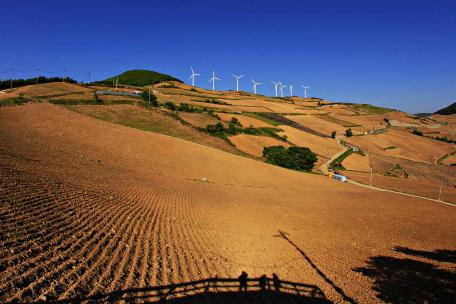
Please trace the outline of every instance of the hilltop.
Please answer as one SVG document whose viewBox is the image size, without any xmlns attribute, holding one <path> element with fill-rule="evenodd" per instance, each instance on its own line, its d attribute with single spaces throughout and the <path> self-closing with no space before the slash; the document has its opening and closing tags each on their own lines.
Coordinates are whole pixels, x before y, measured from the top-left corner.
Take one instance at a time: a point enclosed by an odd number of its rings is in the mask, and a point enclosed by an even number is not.
<svg viewBox="0 0 456 304">
<path fill-rule="evenodd" d="M 106 85 L 113 85 L 113 80 L 118 79 L 118 85 L 135 86 L 142 87 L 147 85 L 151 85 L 166 81 L 171 81 L 182 82 L 182 81 L 172 76 L 165 74 L 153 71 L 147 70 L 130 70 L 121 74 L 113 76 L 101 81 L 95 82 Z"/>
<path fill-rule="evenodd" d="M 439 110 L 435 112 L 435 114 L 448 115 L 456 114 L 456 102 L 452 103 L 454 104 L 449 105 L 449 106 Z"/>
</svg>

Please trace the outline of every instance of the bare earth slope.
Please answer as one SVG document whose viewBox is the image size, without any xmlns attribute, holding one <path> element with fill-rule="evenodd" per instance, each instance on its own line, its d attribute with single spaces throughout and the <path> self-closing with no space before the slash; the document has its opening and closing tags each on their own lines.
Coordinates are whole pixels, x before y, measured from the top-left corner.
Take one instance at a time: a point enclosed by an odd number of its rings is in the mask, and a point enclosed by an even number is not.
<svg viewBox="0 0 456 304">
<path fill-rule="evenodd" d="M 456 250 L 456 208 L 420 199 L 365 189 L 348 184 L 333 182 L 325 177 L 291 171 L 179 139 L 126 127 L 102 121 L 49 104 L 29 104 L 24 106 L 0 108 L 0 302 L 9 301 L 15 298 L 25 301 L 37 300 L 41 295 L 55 295 L 63 299 L 76 295 L 84 296 L 131 288 L 180 282 L 210 277 L 236 277 L 244 270 L 252 277 L 275 272 L 281 279 L 317 285 L 331 301 L 340 302 L 351 300 L 364 303 L 387 301 L 404 290 L 391 285 L 397 277 L 395 266 L 399 265 L 404 284 L 418 280 L 419 289 L 411 283 L 410 290 L 415 296 L 429 297 L 438 302 L 454 299 L 454 263 L 431 257 L 436 249 Z M 412 277 L 424 268 L 428 277 Z M 421 292 L 430 286 L 434 289 L 426 293 Z"/>
</svg>

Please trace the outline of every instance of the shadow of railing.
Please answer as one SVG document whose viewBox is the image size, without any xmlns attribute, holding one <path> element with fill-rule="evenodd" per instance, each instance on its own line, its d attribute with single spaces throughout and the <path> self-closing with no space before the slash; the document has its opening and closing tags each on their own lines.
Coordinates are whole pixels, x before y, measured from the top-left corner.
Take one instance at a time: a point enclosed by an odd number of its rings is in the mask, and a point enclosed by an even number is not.
<svg viewBox="0 0 456 304">
<path fill-rule="evenodd" d="M 218 277 L 187 282 L 158 286 L 120 290 L 104 294 L 97 294 L 89 296 L 55 300 L 49 299 L 44 302 L 53 304 L 62 303 L 79 303 L 83 302 L 92 303 L 140 302 L 143 303 L 331 303 L 317 286 L 289 281 L 267 278 L 264 276 L 259 278 L 222 278 Z"/>
</svg>

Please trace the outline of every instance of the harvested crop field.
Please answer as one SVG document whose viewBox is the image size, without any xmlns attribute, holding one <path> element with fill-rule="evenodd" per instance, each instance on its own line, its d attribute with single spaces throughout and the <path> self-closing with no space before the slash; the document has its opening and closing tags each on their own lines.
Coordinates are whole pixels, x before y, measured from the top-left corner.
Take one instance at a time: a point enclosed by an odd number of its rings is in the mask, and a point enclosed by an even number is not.
<svg viewBox="0 0 456 304">
<path fill-rule="evenodd" d="M 21 87 L 14 89 L 9 93 L 0 96 L 5 98 L 9 97 L 22 95 L 26 97 L 49 96 L 60 95 L 64 95 L 78 93 L 91 92 L 91 90 L 83 86 L 78 85 L 74 84 L 59 82 L 52 82 L 54 83 L 49 83 L 34 85 L 30 85 Z"/>
<path fill-rule="evenodd" d="M 238 152 L 225 141 L 219 138 L 213 137 L 205 133 L 196 130 L 189 126 L 185 125 L 168 115 L 164 112 L 156 109 L 148 109 L 133 105 L 73 105 L 67 107 L 73 111 L 111 122 L 138 129 L 167 135 L 192 141 L 215 148 L 234 153 Z"/>
<path fill-rule="evenodd" d="M 365 155 L 362 155 L 357 153 L 353 153 L 344 159 L 342 163 L 343 167 L 349 170 L 357 171 L 370 172 L 371 167 L 370 169 L 369 157 Z"/>
<path fill-rule="evenodd" d="M 202 128 L 206 128 L 207 125 L 212 124 L 216 124 L 218 121 L 218 119 L 206 113 L 191 113 L 183 112 L 178 115 L 185 121 L 196 127 Z"/>
<path fill-rule="evenodd" d="M 245 153 L 258 157 L 263 157 L 263 151 L 264 147 L 275 146 L 282 146 L 286 147 L 291 146 L 287 143 L 270 137 L 264 136 L 249 135 L 243 134 L 232 136 L 228 138 L 236 147 L 236 148 Z"/>
<path fill-rule="evenodd" d="M 453 149 L 452 145 L 447 143 L 411 134 L 411 132 L 403 130 L 390 128 L 388 131 L 382 134 L 362 136 L 354 136 L 347 139 L 347 141 L 356 146 L 373 153 L 377 153 L 422 162 L 433 163 L 443 155 L 451 152 Z M 391 150 L 390 147 L 397 147 Z"/>
<path fill-rule="evenodd" d="M 302 125 L 313 129 L 324 134 L 330 136 L 333 131 L 340 135 L 344 134 L 346 129 L 338 124 L 322 119 L 320 118 L 324 115 L 287 115 L 285 117 L 294 121 Z"/>
<path fill-rule="evenodd" d="M 286 135 L 289 141 L 298 146 L 311 148 L 310 149 L 314 152 L 321 156 L 322 156 L 328 159 L 330 155 L 334 155 L 342 149 L 337 142 L 331 138 L 326 138 L 320 137 L 294 128 L 292 127 L 282 125 L 278 127 L 284 131 L 277 133 L 282 136 Z"/>
<path fill-rule="evenodd" d="M 110 292 L 120 294 L 126 290 L 139 296 L 144 294 L 131 289 L 191 281 L 212 277 L 237 278 L 242 270 L 251 278 L 276 273 L 281 280 L 308 284 L 318 287 L 329 301 L 371 303 L 401 299 L 405 293 L 419 302 L 451 302 L 455 296 L 453 253 L 456 249 L 455 208 L 427 200 L 372 190 L 332 181 L 325 177 L 287 170 L 176 138 L 107 122 L 50 104 L 28 104 L 23 106 L 0 107 L 0 225 L 1 229 L 0 258 L 0 301 L 34 301 L 43 296 L 65 299 L 77 296 L 82 299 L 97 294 L 104 300 Z"/>
<path fill-rule="evenodd" d="M 249 116 L 236 114 L 224 113 L 217 113 L 217 115 L 222 121 L 226 122 L 230 121 L 233 117 L 239 120 L 239 121 L 242 125 L 242 126 L 246 128 L 251 126 L 255 128 L 268 127 L 273 127 L 273 126 L 262 121 Z"/>
</svg>

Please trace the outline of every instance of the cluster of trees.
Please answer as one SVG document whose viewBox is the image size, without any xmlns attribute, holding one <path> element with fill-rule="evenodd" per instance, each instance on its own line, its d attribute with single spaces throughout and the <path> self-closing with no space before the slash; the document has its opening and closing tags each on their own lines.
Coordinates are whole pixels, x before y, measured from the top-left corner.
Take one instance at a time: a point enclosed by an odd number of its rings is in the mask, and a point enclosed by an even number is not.
<svg viewBox="0 0 456 304">
<path fill-rule="evenodd" d="M 230 121 L 228 123 L 228 128 L 225 128 L 222 123 L 219 122 L 213 125 L 207 125 L 206 130 L 213 135 L 220 136 L 225 136 L 225 134 L 234 135 L 243 130 L 242 126 L 238 119 L 234 117 L 232 117 Z"/>
<path fill-rule="evenodd" d="M 0 90 L 7 89 L 12 87 L 14 88 L 23 86 L 36 84 L 41 83 L 60 82 L 64 81 L 70 83 L 77 83 L 77 81 L 73 79 L 66 77 L 65 78 L 59 77 L 51 77 L 39 76 L 39 77 L 24 79 L 16 79 L 4 80 L 0 80 Z"/>
<path fill-rule="evenodd" d="M 263 155 L 268 163 L 269 163 L 283 167 L 300 171 L 311 171 L 315 165 L 318 159 L 316 154 L 308 148 L 304 147 L 296 147 L 292 146 L 288 148 L 281 146 L 274 146 L 270 147 L 265 147 L 263 151 Z"/>
<path fill-rule="evenodd" d="M 412 134 L 419 136 L 423 136 L 423 133 L 420 131 L 416 129 L 415 128 L 412 132 Z"/>
<path fill-rule="evenodd" d="M 157 99 L 156 95 L 155 95 L 149 91 L 144 91 L 140 94 L 140 98 L 145 101 L 151 106 L 153 107 L 157 107 L 159 105 Z"/>
<path fill-rule="evenodd" d="M 438 137 L 433 137 L 433 139 L 449 143 L 456 144 L 456 140 L 452 139 L 449 138 L 445 136 L 441 137 L 437 136 Z"/>
</svg>

